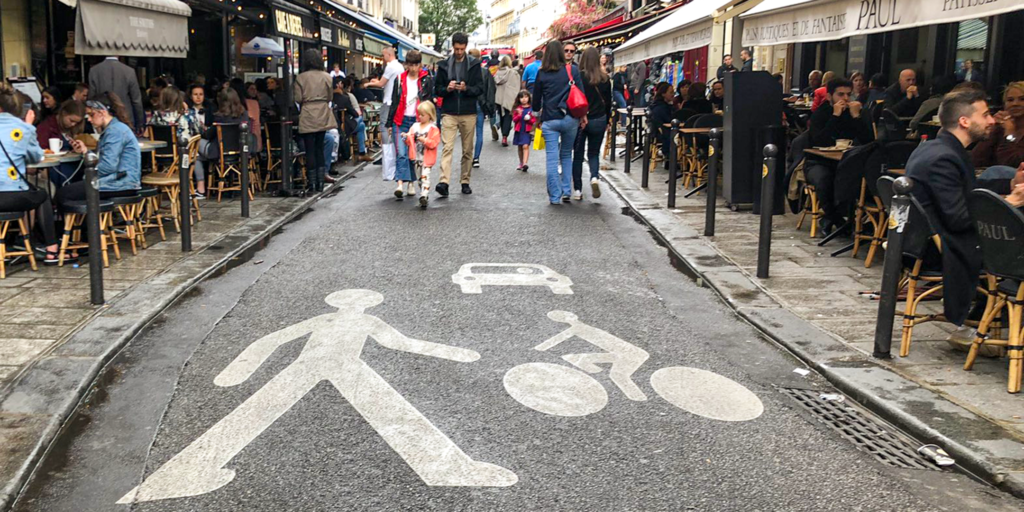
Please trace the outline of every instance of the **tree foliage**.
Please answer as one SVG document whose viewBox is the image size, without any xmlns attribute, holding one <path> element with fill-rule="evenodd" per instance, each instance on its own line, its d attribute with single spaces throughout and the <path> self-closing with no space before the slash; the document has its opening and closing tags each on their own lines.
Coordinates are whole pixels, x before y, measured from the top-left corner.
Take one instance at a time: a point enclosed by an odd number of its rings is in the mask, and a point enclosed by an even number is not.
<svg viewBox="0 0 1024 512">
<path fill-rule="evenodd" d="M 432 33 L 436 35 L 435 50 L 440 50 L 443 43 L 455 33 L 460 32 L 471 34 L 475 28 L 483 23 L 483 16 L 476 4 L 476 0 L 420 0 L 420 6 L 419 29 L 421 33 Z"/>
<path fill-rule="evenodd" d="M 554 21 L 548 29 L 547 36 L 558 39 L 583 31 L 593 26 L 595 21 L 607 14 L 610 8 L 614 7 L 614 3 L 607 0 L 565 0 L 565 13 Z"/>
</svg>

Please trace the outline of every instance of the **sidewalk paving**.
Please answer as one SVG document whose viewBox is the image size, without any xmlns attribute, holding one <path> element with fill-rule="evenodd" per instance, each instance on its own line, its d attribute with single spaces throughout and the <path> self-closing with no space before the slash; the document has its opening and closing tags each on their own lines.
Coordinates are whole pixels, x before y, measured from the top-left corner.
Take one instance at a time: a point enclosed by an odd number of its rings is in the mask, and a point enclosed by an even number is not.
<svg viewBox="0 0 1024 512">
<path fill-rule="evenodd" d="M 953 327 L 948 323 L 932 322 L 915 326 L 910 353 L 907 358 L 898 358 L 903 302 L 897 304 L 891 361 L 871 358 L 878 303 L 860 293 L 880 289 L 883 251 L 879 251 L 872 268 L 864 268 L 865 245 L 856 259 L 847 254 L 832 258 L 829 254 L 850 241 L 839 238 L 820 248 L 809 236 L 808 220 L 801 231 L 796 229 L 797 214 L 775 216 L 769 279 L 756 279 L 759 218 L 749 211 L 733 212 L 719 196 L 716 211 L 716 237 L 704 237 L 706 197 L 703 192 L 687 200 L 680 191 L 675 209 L 667 210 L 667 172 L 659 168 L 649 177 L 649 190 L 641 189 L 641 163 L 635 161 L 630 174 L 624 174 L 622 158 L 602 175 L 637 215 L 687 268 L 688 272 L 717 290 L 740 314 L 831 380 L 833 384 L 922 441 L 942 444 L 964 467 L 1024 498 L 1024 396 L 1006 393 L 1008 362 L 1006 358 L 979 358 L 972 372 L 962 370 L 966 353 L 953 350 L 944 340 Z M 927 312 L 941 312 L 940 301 L 921 303 Z"/>
<path fill-rule="evenodd" d="M 110 267 L 103 270 L 106 305 L 96 307 L 90 304 L 90 282 L 88 264 L 84 259 L 79 269 L 70 265 L 47 267 L 39 263 L 39 271 L 32 271 L 26 263 L 9 267 L 7 279 L 0 280 L 0 510 L 5 510 L 67 418 L 90 387 L 100 368 L 157 314 L 206 277 L 228 265 L 251 247 L 266 243 L 268 237 L 342 183 L 327 187 L 323 194 L 307 198 L 260 196 L 250 203 L 250 218 L 241 218 L 239 199 L 199 201 L 203 219 L 192 226 L 192 253 L 181 253 L 180 236 L 169 221 L 165 228 L 167 240 L 162 242 L 156 229 L 147 233 L 149 247 L 133 257 L 127 243 L 121 244 L 121 261 L 110 255 Z M 365 167 L 366 163 L 334 167 L 344 178 Z"/>
</svg>

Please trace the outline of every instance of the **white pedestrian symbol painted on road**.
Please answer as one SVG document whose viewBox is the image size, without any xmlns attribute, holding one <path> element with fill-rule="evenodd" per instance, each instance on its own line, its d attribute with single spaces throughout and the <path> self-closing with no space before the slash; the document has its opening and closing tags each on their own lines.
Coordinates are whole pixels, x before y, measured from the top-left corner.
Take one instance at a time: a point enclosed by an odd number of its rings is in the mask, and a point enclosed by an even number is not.
<svg viewBox="0 0 1024 512">
<path fill-rule="evenodd" d="M 324 300 L 339 311 L 312 318 L 263 337 L 250 345 L 213 380 L 217 386 L 233 386 L 246 381 L 282 344 L 310 335 L 299 357 L 248 399 L 119 500 L 119 504 L 199 495 L 213 491 L 231 482 L 236 473 L 225 465 L 320 382 L 328 380 L 428 486 L 509 486 L 518 482 L 517 474 L 500 466 L 474 460 L 466 454 L 360 358 L 366 339 L 371 337 L 384 347 L 459 362 L 474 362 L 481 356 L 472 350 L 408 338 L 378 318 L 363 311 L 383 302 L 383 296 L 376 291 L 352 289 L 332 293 Z"/>
<path fill-rule="evenodd" d="M 604 408 L 608 400 L 607 392 L 597 380 L 578 370 L 551 363 L 533 362 L 516 366 L 509 370 L 504 377 L 504 385 L 509 395 L 525 406 L 546 414 L 561 416 L 584 416 L 595 413 Z M 685 367 L 670 367 L 657 370 L 651 377 L 651 386 L 658 395 L 678 408 L 703 417 L 724 421 L 749 421 L 763 414 L 763 405 L 758 397 L 744 386 L 726 377 L 704 370 Z M 596 353 L 565 354 L 562 359 L 588 373 L 599 373 L 604 370 L 599 364 L 608 364 L 609 378 L 631 401 L 646 401 L 647 397 L 631 378 L 650 356 L 646 351 L 605 331 L 582 322 L 576 314 L 557 310 L 548 313 L 549 318 L 555 321 L 570 324 L 569 328 L 533 348 L 539 351 L 547 351 L 572 338 L 578 338 L 604 350 Z"/>
<path fill-rule="evenodd" d="M 554 294 L 573 294 L 571 287 L 574 282 L 566 276 L 562 275 L 543 265 L 535 264 L 478 263 L 469 263 L 462 266 L 457 273 L 452 275 L 453 283 L 460 285 L 463 294 L 481 294 L 483 286 L 547 286 Z M 484 272 L 488 269 L 511 269 L 515 268 L 515 273 L 507 272 L 490 273 Z"/>
</svg>

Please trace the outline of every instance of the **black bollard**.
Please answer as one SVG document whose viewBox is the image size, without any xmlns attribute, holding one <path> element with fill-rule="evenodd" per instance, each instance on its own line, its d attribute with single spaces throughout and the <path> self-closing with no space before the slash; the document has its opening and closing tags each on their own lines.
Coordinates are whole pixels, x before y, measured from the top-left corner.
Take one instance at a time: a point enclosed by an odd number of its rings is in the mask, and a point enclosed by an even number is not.
<svg viewBox="0 0 1024 512">
<path fill-rule="evenodd" d="M 908 219 L 911 206 L 909 195 L 914 182 L 906 177 L 900 177 L 893 183 L 894 195 L 891 204 L 881 286 L 881 290 L 874 341 L 873 358 L 890 359 L 891 341 L 900 278 L 902 271 L 902 240 L 904 228 Z"/>
<path fill-rule="evenodd" d="M 721 131 L 717 128 L 712 128 L 709 133 L 710 137 L 710 141 L 708 153 L 708 167 L 706 187 L 706 192 L 707 198 L 704 236 L 714 236 L 715 230 L 715 220 L 717 193 L 718 161 L 720 154 Z"/>
<path fill-rule="evenodd" d="M 192 205 L 191 186 L 191 171 L 190 166 L 194 163 L 190 159 L 188 148 L 188 139 L 178 140 L 179 162 L 179 191 L 178 204 L 180 221 L 179 219 L 181 242 L 181 248 L 182 252 L 190 252 L 192 249 L 191 234 L 191 209 Z"/>
<path fill-rule="evenodd" d="M 764 159 L 762 170 L 761 195 L 760 229 L 758 249 L 757 272 L 757 277 L 763 279 L 769 277 L 769 265 L 770 261 L 772 228 L 774 187 L 776 164 L 777 147 L 773 144 L 767 144 L 763 149 Z"/>
<path fill-rule="evenodd" d="M 633 106 L 630 104 L 627 108 L 627 117 L 626 138 L 625 142 L 626 148 L 624 167 L 624 173 L 630 173 L 631 165 L 633 154 L 633 135 L 632 130 L 633 118 L 632 114 Z"/>
<path fill-rule="evenodd" d="M 671 130 L 669 140 L 669 145 L 667 158 L 669 163 L 669 173 L 668 208 L 675 208 L 676 204 L 677 175 L 678 171 L 677 150 L 676 136 L 679 129 L 679 120 L 674 118 L 671 124 Z"/>
<path fill-rule="evenodd" d="M 281 147 L 280 151 L 281 157 L 280 170 L 282 175 L 280 189 L 282 195 L 287 197 L 292 191 L 292 156 L 291 152 L 292 130 L 290 121 L 280 123 L 281 133 Z"/>
<path fill-rule="evenodd" d="M 247 123 L 242 123 L 239 130 L 240 136 L 241 158 L 240 186 L 241 190 L 241 216 L 244 218 L 250 218 L 250 201 L 249 192 L 250 188 L 249 169 L 249 132 Z"/>
<path fill-rule="evenodd" d="M 651 161 L 653 157 L 651 153 L 651 142 L 652 136 L 651 131 L 656 128 L 651 125 L 649 121 L 649 117 L 645 117 L 643 125 L 645 127 L 641 133 L 641 142 L 643 150 L 641 162 L 642 162 L 641 183 L 641 188 L 648 188 L 649 184 L 649 176 Z"/>
<path fill-rule="evenodd" d="M 618 108 L 614 108 L 612 112 L 611 127 L 611 135 L 609 143 L 610 149 L 610 161 L 615 163 L 616 159 L 616 148 L 617 126 L 617 120 L 619 116 Z"/>
<path fill-rule="evenodd" d="M 90 300 L 93 305 L 101 305 L 105 303 L 103 285 L 103 266 L 99 203 L 98 178 L 96 168 L 100 157 L 90 150 L 84 157 L 84 180 L 86 184 L 86 203 L 87 207 L 86 222 L 89 251 L 90 287 Z"/>
</svg>

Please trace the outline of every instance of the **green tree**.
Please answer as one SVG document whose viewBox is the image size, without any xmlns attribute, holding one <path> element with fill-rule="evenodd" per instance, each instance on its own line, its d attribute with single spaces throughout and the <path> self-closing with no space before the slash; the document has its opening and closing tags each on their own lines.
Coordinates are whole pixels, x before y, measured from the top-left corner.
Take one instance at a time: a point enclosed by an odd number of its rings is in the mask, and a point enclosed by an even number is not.
<svg viewBox="0 0 1024 512">
<path fill-rule="evenodd" d="M 420 33 L 433 33 L 436 37 L 435 50 L 440 50 L 444 41 L 448 40 L 456 32 L 470 33 L 483 23 L 483 16 L 476 5 L 476 0 L 420 0 L 420 8 L 419 27 Z"/>
</svg>

